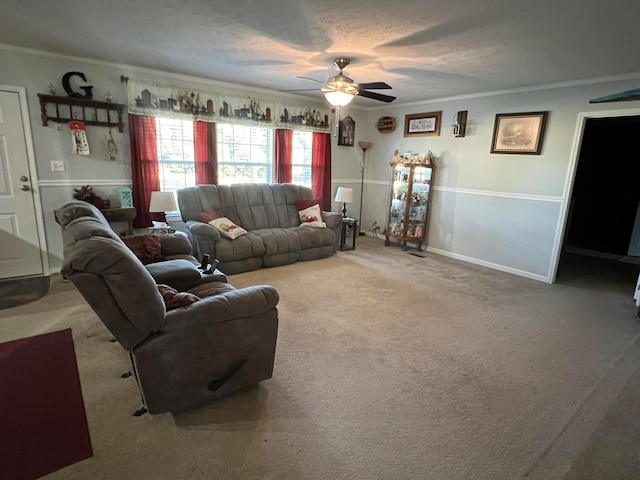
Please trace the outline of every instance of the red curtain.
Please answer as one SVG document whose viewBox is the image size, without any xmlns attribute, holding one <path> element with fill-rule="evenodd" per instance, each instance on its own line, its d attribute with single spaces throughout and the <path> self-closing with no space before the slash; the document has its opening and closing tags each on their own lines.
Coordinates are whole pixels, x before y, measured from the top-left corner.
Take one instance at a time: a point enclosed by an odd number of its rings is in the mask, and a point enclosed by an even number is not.
<svg viewBox="0 0 640 480">
<path fill-rule="evenodd" d="M 275 134 L 275 156 L 276 160 L 275 164 L 275 179 L 276 183 L 292 183 L 292 149 L 293 131 L 286 129 L 276 129 Z"/>
<path fill-rule="evenodd" d="M 151 192 L 160 190 L 159 172 L 156 136 L 156 122 L 154 117 L 134 115 L 129 114 L 128 118 L 130 138 L 133 200 L 136 211 L 136 217 L 133 223 L 136 228 L 144 228 L 152 225 L 152 220 L 163 221 L 163 213 L 150 214 L 149 208 Z"/>
<path fill-rule="evenodd" d="M 331 134 L 313 132 L 312 155 L 312 188 L 315 198 L 320 200 L 321 209 L 325 211 L 331 211 L 332 204 L 331 201 Z"/>
<path fill-rule="evenodd" d="M 196 121 L 194 123 L 194 139 L 195 169 L 196 185 L 207 184 L 218 184 L 218 178 L 217 145 L 215 123 Z"/>
</svg>

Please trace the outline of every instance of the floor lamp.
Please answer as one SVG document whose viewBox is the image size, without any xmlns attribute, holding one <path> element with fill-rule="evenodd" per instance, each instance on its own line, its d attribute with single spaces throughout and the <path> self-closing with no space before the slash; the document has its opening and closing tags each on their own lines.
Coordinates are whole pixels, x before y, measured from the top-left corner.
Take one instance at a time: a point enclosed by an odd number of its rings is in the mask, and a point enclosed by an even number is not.
<svg viewBox="0 0 640 480">
<path fill-rule="evenodd" d="M 362 164 L 361 171 L 361 178 L 360 201 L 360 207 L 359 216 L 358 220 L 360 224 L 360 235 L 365 235 L 362 231 L 362 216 L 363 200 L 364 182 L 365 160 L 366 150 L 372 147 L 372 142 L 359 141 L 358 143 L 359 147 L 363 150 Z"/>
</svg>

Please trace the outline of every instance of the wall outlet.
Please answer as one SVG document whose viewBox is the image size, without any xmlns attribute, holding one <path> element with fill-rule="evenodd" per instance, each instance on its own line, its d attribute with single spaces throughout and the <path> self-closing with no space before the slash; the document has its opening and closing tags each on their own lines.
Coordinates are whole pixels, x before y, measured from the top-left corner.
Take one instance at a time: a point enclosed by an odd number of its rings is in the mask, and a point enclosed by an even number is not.
<svg viewBox="0 0 640 480">
<path fill-rule="evenodd" d="M 446 242 L 449 243 L 451 242 L 452 236 L 451 234 L 447 234 L 446 237 Z"/>
<path fill-rule="evenodd" d="M 64 161 L 52 161 L 50 162 L 51 166 L 51 171 L 65 171 L 65 168 Z"/>
</svg>

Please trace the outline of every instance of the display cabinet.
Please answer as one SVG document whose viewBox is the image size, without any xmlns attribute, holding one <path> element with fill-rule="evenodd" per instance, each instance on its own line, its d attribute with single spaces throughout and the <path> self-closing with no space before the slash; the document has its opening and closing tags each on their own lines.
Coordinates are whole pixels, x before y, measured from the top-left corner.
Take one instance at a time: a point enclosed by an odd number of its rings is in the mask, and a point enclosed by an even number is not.
<svg viewBox="0 0 640 480">
<path fill-rule="evenodd" d="M 390 246 L 390 236 L 401 242 L 403 250 L 407 250 L 407 242 L 417 244 L 417 251 L 421 250 L 427 234 L 429 207 L 433 170 L 430 153 L 424 156 L 414 156 L 407 158 L 395 156 L 391 165 L 392 169 L 391 186 L 387 224 L 385 232 L 385 245 Z"/>
</svg>

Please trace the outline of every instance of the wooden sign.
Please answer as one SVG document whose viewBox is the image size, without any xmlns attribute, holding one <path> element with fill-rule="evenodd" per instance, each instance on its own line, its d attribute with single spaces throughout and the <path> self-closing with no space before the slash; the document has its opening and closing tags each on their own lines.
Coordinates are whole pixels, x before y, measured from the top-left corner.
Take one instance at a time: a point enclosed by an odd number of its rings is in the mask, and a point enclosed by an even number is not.
<svg viewBox="0 0 640 480">
<path fill-rule="evenodd" d="M 394 131 L 396 127 L 396 121 L 395 117 L 384 116 L 378 119 L 377 128 L 380 133 L 390 133 Z"/>
</svg>

